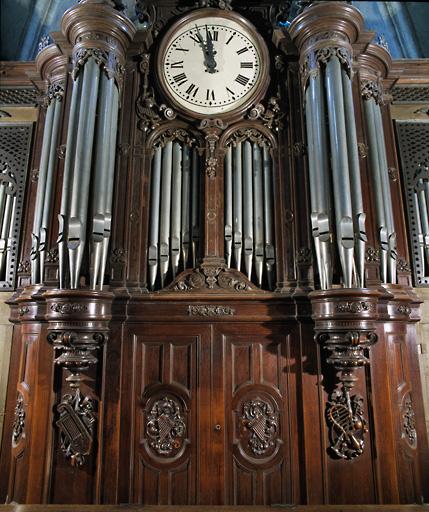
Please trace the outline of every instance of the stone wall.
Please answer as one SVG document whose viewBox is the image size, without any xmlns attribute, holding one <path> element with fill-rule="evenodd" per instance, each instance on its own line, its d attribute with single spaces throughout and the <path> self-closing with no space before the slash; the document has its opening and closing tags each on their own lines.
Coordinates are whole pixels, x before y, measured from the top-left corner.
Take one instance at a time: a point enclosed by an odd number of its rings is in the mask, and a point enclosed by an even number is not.
<svg viewBox="0 0 429 512">
<path fill-rule="evenodd" d="M 1 441 L 5 409 L 5 403 L 7 387 L 7 382 L 9 367 L 10 352 L 12 335 L 12 324 L 8 322 L 9 314 L 9 306 L 4 302 L 10 298 L 11 294 L 10 292 L 0 292 L 0 439 Z"/>
</svg>

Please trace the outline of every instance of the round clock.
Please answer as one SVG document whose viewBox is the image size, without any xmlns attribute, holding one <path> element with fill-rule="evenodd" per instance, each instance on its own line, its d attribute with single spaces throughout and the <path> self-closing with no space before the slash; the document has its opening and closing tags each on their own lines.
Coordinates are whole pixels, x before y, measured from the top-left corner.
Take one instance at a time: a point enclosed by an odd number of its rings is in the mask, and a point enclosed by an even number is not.
<svg viewBox="0 0 429 512">
<path fill-rule="evenodd" d="M 159 49 L 157 66 L 160 84 L 173 106 L 186 114 L 202 117 L 232 113 L 247 108 L 256 100 L 260 99 L 268 86 L 269 58 L 267 47 L 253 25 L 240 15 L 233 12 L 208 8 L 195 11 L 185 16 L 173 25 L 166 34 Z"/>
</svg>

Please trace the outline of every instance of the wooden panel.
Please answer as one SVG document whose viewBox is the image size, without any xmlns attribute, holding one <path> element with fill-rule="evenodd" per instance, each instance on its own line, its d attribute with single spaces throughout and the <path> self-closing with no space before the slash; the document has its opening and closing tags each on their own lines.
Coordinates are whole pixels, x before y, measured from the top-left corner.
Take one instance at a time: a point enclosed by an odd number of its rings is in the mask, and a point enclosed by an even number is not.
<svg viewBox="0 0 429 512">
<path fill-rule="evenodd" d="M 290 425 L 288 406 L 290 392 L 290 359 L 288 355 L 290 338 L 286 327 L 268 327 L 257 325 L 218 326 L 215 331 L 215 340 L 217 351 L 225 353 L 224 365 L 215 372 L 223 376 L 224 387 L 225 469 L 225 486 L 228 503 L 236 505 L 255 505 L 291 502 L 293 485 L 291 468 Z"/>
</svg>

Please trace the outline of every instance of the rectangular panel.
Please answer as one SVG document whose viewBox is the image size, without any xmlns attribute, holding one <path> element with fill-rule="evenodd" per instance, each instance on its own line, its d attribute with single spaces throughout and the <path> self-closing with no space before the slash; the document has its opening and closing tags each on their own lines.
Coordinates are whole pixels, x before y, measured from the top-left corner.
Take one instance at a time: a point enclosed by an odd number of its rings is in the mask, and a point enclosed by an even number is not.
<svg viewBox="0 0 429 512">
<path fill-rule="evenodd" d="M 290 374 L 291 362 L 288 356 L 290 339 L 287 327 L 252 325 L 223 325 L 215 329 L 216 350 L 224 354 L 224 362 L 220 371 L 224 381 L 224 422 L 226 447 L 225 474 L 226 501 L 235 505 L 267 505 L 277 503 L 291 503 L 293 495 L 290 436 L 291 432 L 288 409 L 288 404 L 292 379 Z"/>
</svg>

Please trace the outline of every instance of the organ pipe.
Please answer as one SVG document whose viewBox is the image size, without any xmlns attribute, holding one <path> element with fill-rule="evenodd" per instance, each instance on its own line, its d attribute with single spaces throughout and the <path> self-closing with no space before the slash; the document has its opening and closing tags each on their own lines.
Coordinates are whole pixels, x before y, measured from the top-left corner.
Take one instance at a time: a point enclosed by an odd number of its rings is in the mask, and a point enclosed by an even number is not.
<svg viewBox="0 0 429 512">
<path fill-rule="evenodd" d="M 232 179 L 232 149 L 229 145 L 226 150 L 224 179 L 225 183 L 225 254 L 227 267 L 230 268 L 232 259 L 232 246 L 233 242 L 232 238 L 233 226 L 233 201 L 232 197 L 233 192 Z"/>
<path fill-rule="evenodd" d="M 195 269 L 199 252 L 200 236 L 200 221 L 199 217 L 200 207 L 199 196 L 200 198 L 199 189 L 199 169 L 198 154 L 195 148 L 192 153 L 192 181 L 191 218 L 192 244 L 192 264 Z"/>
<path fill-rule="evenodd" d="M 164 287 L 165 280 L 168 272 L 170 257 L 170 226 L 171 204 L 171 189 L 172 167 L 172 156 L 173 144 L 170 140 L 162 150 L 162 166 L 161 189 L 161 202 L 160 221 L 159 252 L 161 287 Z"/>
<path fill-rule="evenodd" d="M 253 214 L 255 255 L 255 265 L 256 277 L 258 286 L 262 286 L 262 282 L 264 261 L 264 220 L 263 197 L 263 187 L 262 164 L 261 152 L 259 147 L 255 142 L 252 144 L 253 148 L 253 198 L 254 207 Z"/>
<path fill-rule="evenodd" d="M 186 144 L 183 148 L 183 157 L 182 180 L 182 189 L 181 212 L 181 244 L 183 268 L 187 268 L 189 259 L 190 241 L 190 205 L 191 189 L 190 191 L 191 183 L 191 171 L 190 152 L 189 148 Z"/>
<path fill-rule="evenodd" d="M 253 226 L 253 213 L 254 209 L 253 202 L 253 188 L 252 171 L 253 167 L 252 162 L 252 147 L 249 141 L 245 141 L 243 151 L 243 224 L 244 246 L 244 255 L 245 269 L 249 280 L 251 280 L 252 273 L 254 233 Z"/>
<path fill-rule="evenodd" d="M 182 185 L 182 149 L 179 143 L 175 142 L 173 145 L 172 182 L 171 215 L 171 237 L 170 241 L 171 245 L 171 251 L 172 271 L 173 279 L 176 275 L 178 270 L 181 250 L 180 236 L 181 226 L 181 207 Z"/>
<path fill-rule="evenodd" d="M 267 275 L 268 287 L 270 290 L 274 288 L 274 273 L 275 253 L 274 236 L 273 213 L 274 209 L 273 190 L 273 179 L 271 158 L 268 147 L 264 143 L 263 148 L 263 169 L 264 195 L 263 199 L 264 203 L 264 221 L 265 263 Z"/>
<path fill-rule="evenodd" d="M 233 235 L 234 253 L 235 265 L 237 270 L 241 271 L 242 240 L 243 223 L 242 200 L 242 145 L 239 141 L 234 147 L 233 176 L 233 212 L 234 216 L 233 221 Z"/>
<path fill-rule="evenodd" d="M 149 239 L 148 254 L 149 276 L 149 283 L 150 289 L 154 289 L 156 279 L 158 270 L 159 242 L 159 224 L 160 202 L 161 171 L 162 151 L 161 146 L 155 148 L 155 153 L 152 164 L 151 192 L 150 201 L 150 216 Z"/>
</svg>

